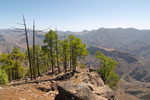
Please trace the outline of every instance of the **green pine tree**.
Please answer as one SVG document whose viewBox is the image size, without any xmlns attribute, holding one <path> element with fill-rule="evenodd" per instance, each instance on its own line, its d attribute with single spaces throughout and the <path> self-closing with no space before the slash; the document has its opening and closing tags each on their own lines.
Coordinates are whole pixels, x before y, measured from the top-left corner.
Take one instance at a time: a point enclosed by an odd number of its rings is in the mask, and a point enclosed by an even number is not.
<svg viewBox="0 0 150 100">
<path fill-rule="evenodd" d="M 44 42 L 44 47 L 43 45 L 44 50 L 48 52 L 50 60 L 51 61 L 52 73 L 54 73 L 54 68 L 56 60 L 56 47 L 55 49 L 56 43 L 56 37 L 57 35 L 55 31 L 51 30 L 49 32 L 45 34 L 45 38 L 43 42 Z"/>
<path fill-rule="evenodd" d="M 118 87 L 119 77 L 117 73 L 115 73 L 115 69 L 118 63 L 114 60 L 108 57 L 107 57 L 99 51 L 96 52 L 96 57 L 99 61 L 100 59 L 101 66 L 99 70 L 98 71 L 98 72 L 105 83 L 107 84 L 112 88 L 117 88 Z"/>
<path fill-rule="evenodd" d="M 71 35 L 68 36 L 67 39 L 69 41 L 70 49 L 70 64 L 72 65 L 74 73 L 76 71 L 77 61 L 78 63 L 78 58 L 84 58 L 88 55 L 88 51 L 86 49 L 86 44 L 83 44 L 81 40 L 81 39 L 76 37 L 71 34 Z"/>
</svg>

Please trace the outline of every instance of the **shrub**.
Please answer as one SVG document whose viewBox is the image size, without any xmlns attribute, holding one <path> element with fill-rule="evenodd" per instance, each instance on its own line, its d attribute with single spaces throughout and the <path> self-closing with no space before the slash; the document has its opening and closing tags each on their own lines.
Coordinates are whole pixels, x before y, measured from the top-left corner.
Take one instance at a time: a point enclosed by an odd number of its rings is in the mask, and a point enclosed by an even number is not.
<svg viewBox="0 0 150 100">
<path fill-rule="evenodd" d="M 80 64 L 80 68 L 83 69 L 85 69 L 87 66 L 84 64 Z"/>
<path fill-rule="evenodd" d="M 100 60 L 101 64 L 101 68 L 99 68 L 98 72 L 100 75 L 105 84 L 107 84 L 112 88 L 117 88 L 118 87 L 119 77 L 117 73 L 115 73 L 115 69 L 118 63 L 114 60 L 108 57 L 107 57 L 99 51 L 97 51 L 96 54 L 96 58 Z"/>
<path fill-rule="evenodd" d="M 0 85 L 6 85 L 8 82 L 8 77 L 6 72 L 5 71 L 5 70 L 0 69 Z"/>
</svg>

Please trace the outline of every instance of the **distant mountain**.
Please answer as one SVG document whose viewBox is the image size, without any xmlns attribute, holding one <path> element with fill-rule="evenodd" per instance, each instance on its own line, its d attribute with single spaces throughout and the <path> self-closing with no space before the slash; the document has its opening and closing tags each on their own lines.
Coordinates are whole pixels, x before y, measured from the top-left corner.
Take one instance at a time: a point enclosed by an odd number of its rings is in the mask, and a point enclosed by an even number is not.
<svg viewBox="0 0 150 100">
<path fill-rule="evenodd" d="M 144 97 L 142 97 L 144 93 L 148 99 L 147 95 L 150 95 L 150 94 L 146 94 L 149 90 L 150 84 L 149 86 L 147 85 L 150 80 L 150 62 L 146 61 L 150 59 L 150 30 L 140 30 L 132 28 L 123 29 L 121 28 L 99 28 L 101 29 L 93 30 L 89 31 L 85 30 L 81 32 L 73 32 L 69 31 L 65 32 L 61 31 L 56 32 L 58 33 L 60 38 L 63 39 L 69 35 L 69 34 L 73 34 L 81 38 L 83 42 L 87 44 L 89 53 L 90 54 L 84 61 L 84 63 L 88 66 L 90 66 L 99 67 L 99 63 L 96 59 L 94 53 L 98 50 L 105 54 L 105 55 L 117 60 L 119 64 L 116 70 L 116 71 L 124 82 L 124 80 L 129 83 L 125 84 L 125 83 L 121 81 L 121 84 L 124 88 L 127 93 L 133 94 L 137 94 L 136 96 L 140 97 L 141 98 L 146 98 Z M 26 50 L 26 44 L 21 42 L 25 42 L 24 41 L 25 36 L 19 36 L 25 33 L 22 31 L 18 32 L 17 30 L 7 29 L 1 29 L 0 32 L 0 53 L 3 52 L 10 52 L 14 46 L 21 48 L 23 52 L 24 51 Z M 42 45 L 43 43 L 44 36 L 46 32 L 36 32 L 36 44 Z M 32 46 L 32 30 L 28 30 L 29 42 L 30 46 Z M 143 86 L 142 88 L 143 90 L 139 87 L 139 89 L 136 88 L 139 86 Z M 134 82 L 131 86 L 128 84 Z M 134 91 L 132 90 L 133 88 L 131 87 L 135 87 Z M 136 85 L 137 87 L 134 86 Z"/>
<path fill-rule="evenodd" d="M 150 63 L 148 62 L 146 62 L 139 58 L 134 55 L 130 54 L 126 52 L 117 51 L 112 49 L 105 48 L 99 47 L 91 46 L 87 49 L 89 52 L 88 58 L 87 56 L 85 60 L 83 60 L 87 67 L 88 66 L 100 67 L 100 62 L 96 59 L 95 55 L 96 51 L 100 51 L 106 55 L 108 57 L 110 57 L 114 59 L 118 62 L 118 66 L 116 67 L 116 71 L 119 75 L 120 76 L 119 89 L 121 89 L 121 91 L 123 91 L 128 94 L 134 95 L 134 96 L 139 98 L 141 100 L 149 100 L 150 96 L 149 90 L 150 84 L 149 85 L 150 79 Z"/>
<path fill-rule="evenodd" d="M 97 46 L 106 48 L 110 48 L 114 49 L 118 51 L 125 51 L 140 57 L 142 57 L 146 59 L 150 59 L 150 30 L 140 30 L 132 28 L 125 28 L 127 29 L 119 28 L 100 28 L 96 30 L 90 30 L 92 31 L 85 30 L 81 32 L 73 32 L 69 31 L 63 32 L 65 31 L 59 31 L 57 32 L 62 40 L 70 34 L 73 34 L 81 38 L 83 42 L 87 44 L 87 46 Z M 26 48 L 26 45 L 22 44 L 21 45 L 19 41 L 24 37 L 18 37 L 19 35 L 24 34 L 24 31 L 20 32 L 16 32 L 16 30 L 6 29 L 1 29 L 0 32 L 0 50 L 2 51 L 6 51 L 6 49 L 4 45 L 4 42 L 11 45 L 11 46 L 16 45 L 22 48 Z M 44 35 L 47 32 L 36 32 L 36 43 L 41 45 L 43 43 Z M 32 46 L 32 30 L 28 30 L 29 37 L 29 41 Z"/>
<path fill-rule="evenodd" d="M 101 28 L 97 30 L 94 30 L 86 32 L 86 34 L 81 34 L 80 37 L 82 38 L 83 42 L 87 44 L 89 46 L 98 46 L 106 48 L 112 48 L 119 51 L 126 51 L 132 54 L 134 54 L 141 57 L 148 58 L 150 59 L 150 30 L 140 30 L 132 28 L 125 28 L 127 29 L 119 28 Z"/>
<path fill-rule="evenodd" d="M 0 32 L 0 52 L 8 52 L 12 50 L 14 46 L 16 46 L 20 48 L 21 49 L 23 50 L 21 51 L 25 51 L 26 49 L 25 35 L 22 34 L 25 34 L 23 30 L 21 31 L 9 29 L 1 29 Z M 45 38 L 45 33 L 48 33 L 46 32 L 41 32 L 37 30 L 37 32 L 35 32 L 35 38 L 36 36 L 35 40 L 36 44 L 41 45 L 43 44 L 44 36 Z M 74 33 L 69 31 L 65 32 L 61 31 L 58 31 L 59 36 L 62 40 L 63 39 L 68 36 L 68 35 L 72 33 L 73 35 Z M 30 46 L 32 46 L 32 30 L 29 29 L 28 31 L 28 35 L 29 41 Z"/>
<path fill-rule="evenodd" d="M 0 51 L 5 52 L 7 52 L 11 51 L 14 46 L 16 46 L 20 48 L 24 51 L 26 47 L 25 40 L 25 35 L 22 34 L 25 34 L 24 31 L 21 31 L 9 29 L 2 29 L 4 30 L 0 30 Z M 42 33 L 38 34 L 36 32 L 36 38 L 37 36 L 36 41 L 37 44 L 42 44 L 42 39 L 45 37 L 42 35 L 40 34 Z M 32 43 L 32 30 L 28 30 L 28 34 L 30 46 Z"/>
<path fill-rule="evenodd" d="M 95 55 L 96 51 L 100 51 L 107 56 L 112 58 L 116 60 L 118 63 L 118 67 L 116 68 L 116 72 L 118 73 L 120 77 L 124 77 L 126 81 L 127 80 L 128 82 L 127 78 L 131 77 L 136 80 L 139 81 L 146 82 L 150 82 L 150 78 L 149 80 L 150 74 L 150 66 L 147 65 L 150 63 L 143 61 L 143 60 L 139 58 L 134 55 L 130 54 L 126 52 L 122 52 L 110 49 L 103 48 L 92 46 L 88 47 L 87 49 L 89 52 L 89 56 L 84 60 L 86 65 L 90 67 L 90 66 L 99 67 L 100 63 L 99 62 L 96 58 Z"/>
</svg>

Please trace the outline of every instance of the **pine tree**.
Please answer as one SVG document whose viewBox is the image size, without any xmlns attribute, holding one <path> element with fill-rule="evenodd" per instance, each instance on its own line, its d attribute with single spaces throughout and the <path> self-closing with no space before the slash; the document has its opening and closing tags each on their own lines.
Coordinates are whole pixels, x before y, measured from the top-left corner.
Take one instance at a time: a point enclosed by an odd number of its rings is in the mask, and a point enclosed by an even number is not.
<svg viewBox="0 0 150 100">
<path fill-rule="evenodd" d="M 45 48 L 42 47 L 40 55 L 40 63 L 42 72 L 44 72 L 48 71 L 49 67 L 49 63 L 50 61 L 48 52 L 43 49 Z"/>
<path fill-rule="evenodd" d="M 35 45 L 33 49 L 33 47 L 30 48 L 31 55 L 30 53 L 32 61 L 32 69 L 37 69 L 36 70 L 36 71 L 37 72 L 36 77 L 38 73 L 38 76 L 40 76 L 40 69 L 41 63 L 40 62 L 42 54 L 41 55 L 42 52 L 41 47 L 39 45 Z M 35 50 L 33 53 L 34 48 Z M 34 62 L 34 58 L 35 60 L 35 62 Z M 35 63 L 35 65 L 34 67 L 34 63 Z M 35 66 L 37 67 L 35 68 L 34 68 Z M 35 51 L 35 55 L 34 54 Z M 35 58 L 33 57 L 35 56 Z"/>
<path fill-rule="evenodd" d="M 68 43 L 67 39 L 64 39 L 61 43 L 62 49 L 62 53 L 61 54 L 64 68 L 65 73 L 67 70 L 67 62 L 69 58 L 69 49 L 70 51 L 69 46 L 69 41 Z"/>
<path fill-rule="evenodd" d="M 23 59 L 24 61 L 25 54 L 21 52 L 19 48 L 15 47 L 14 47 L 13 51 L 8 54 L 2 54 L 0 57 L 1 69 L 6 71 L 6 72 L 8 76 L 8 80 L 11 81 L 13 80 L 22 78 L 24 75 L 24 70 L 25 70 L 23 66 L 22 65 Z"/>
<path fill-rule="evenodd" d="M 19 48 L 15 47 L 14 48 L 13 50 L 10 54 L 11 58 L 13 61 L 13 66 L 15 73 L 14 72 L 15 76 L 14 75 L 15 78 L 13 79 L 18 79 L 22 77 L 23 77 L 24 66 L 23 68 L 22 63 L 25 57 L 25 54 L 21 52 Z"/>
<path fill-rule="evenodd" d="M 81 39 L 76 37 L 72 35 L 69 35 L 67 39 L 69 41 L 70 47 L 70 64 L 72 64 L 73 68 L 73 72 L 77 71 L 76 70 L 77 62 L 78 62 L 78 58 L 84 58 L 88 55 L 88 51 L 86 49 L 86 45 L 82 43 Z"/>
<path fill-rule="evenodd" d="M 56 36 L 57 36 L 55 31 L 51 30 L 46 34 L 45 35 L 44 44 L 46 45 L 43 46 L 44 50 L 48 51 L 50 53 L 48 53 L 50 58 L 52 69 L 52 73 L 54 73 L 54 69 L 56 56 L 56 52 L 55 49 L 56 51 L 55 47 L 56 41 Z"/>
<path fill-rule="evenodd" d="M 111 88 L 115 88 L 119 86 L 118 85 L 119 78 L 118 74 L 115 73 L 115 69 L 118 63 L 114 60 L 108 57 L 107 57 L 99 51 L 96 52 L 96 57 L 99 61 L 100 59 L 101 65 L 101 67 L 98 71 L 98 72 L 102 78 L 104 82 L 110 86 Z"/>
<path fill-rule="evenodd" d="M 58 69 L 58 73 L 60 73 L 60 54 L 61 50 L 59 49 L 61 49 L 61 45 L 59 44 L 61 44 L 61 40 L 59 40 L 59 37 L 57 33 L 57 28 L 56 31 L 55 41 L 55 45 L 56 59 L 57 65 L 56 65 Z"/>
<path fill-rule="evenodd" d="M 0 85 L 6 85 L 8 82 L 8 76 L 6 72 L 6 71 L 0 68 Z"/>
</svg>

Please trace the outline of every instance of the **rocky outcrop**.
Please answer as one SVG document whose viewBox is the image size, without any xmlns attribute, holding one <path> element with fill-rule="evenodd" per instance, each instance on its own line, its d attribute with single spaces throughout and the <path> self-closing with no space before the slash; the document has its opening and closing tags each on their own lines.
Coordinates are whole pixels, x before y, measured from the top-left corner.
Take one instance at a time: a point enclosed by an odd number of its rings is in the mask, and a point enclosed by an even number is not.
<svg viewBox="0 0 150 100">
<path fill-rule="evenodd" d="M 56 98 L 56 100 L 116 100 L 115 97 L 115 96 L 112 90 L 106 85 L 104 83 L 98 74 L 94 72 L 89 73 L 87 72 L 88 73 L 83 73 L 74 80 L 71 81 L 71 80 L 58 85 L 58 87 L 57 88 L 59 93 L 58 94 Z"/>
<path fill-rule="evenodd" d="M 59 95 L 59 99 L 60 98 L 63 100 L 95 100 L 95 98 L 92 92 L 92 90 L 88 85 L 84 84 L 75 84 L 71 82 L 67 82 L 65 83 L 64 83 L 58 86 Z"/>
</svg>

